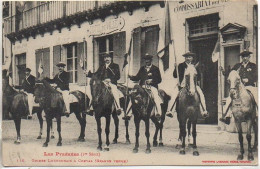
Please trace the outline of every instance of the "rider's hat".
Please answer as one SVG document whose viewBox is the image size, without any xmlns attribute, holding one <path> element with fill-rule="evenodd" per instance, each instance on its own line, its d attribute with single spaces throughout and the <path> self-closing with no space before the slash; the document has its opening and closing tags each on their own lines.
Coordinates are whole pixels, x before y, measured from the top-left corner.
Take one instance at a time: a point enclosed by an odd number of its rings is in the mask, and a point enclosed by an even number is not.
<svg viewBox="0 0 260 169">
<path fill-rule="evenodd" d="M 243 56 L 250 56 L 248 55 L 252 54 L 252 52 L 244 50 L 244 51 L 239 54 L 239 56 L 245 57 Z"/>
<path fill-rule="evenodd" d="M 65 67 L 67 65 L 63 62 L 59 62 L 59 63 L 55 65 L 58 67 Z"/>
<path fill-rule="evenodd" d="M 151 60 L 153 57 L 154 56 L 147 53 L 143 56 L 144 61 L 145 60 Z"/>
<path fill-rule="evenodd" d="M 182 55 L 185 57 L 190 56 L 195 57 L 195 53 L 193 53 L 189 51 L 186 53 Z"/>
<path fill-rule="evenodd" d="M 31 69 L 30 68 L 26 68 L 25 71 L 26 72 L 31 72 Z"/>
<path fill-rule="evenodd" d="M 105 57 L 109 57 L 112 58 L 112 54 L 111 56 L 109 53 L 104 53 L 103 55 L 104 59 Z"/>
</svg>

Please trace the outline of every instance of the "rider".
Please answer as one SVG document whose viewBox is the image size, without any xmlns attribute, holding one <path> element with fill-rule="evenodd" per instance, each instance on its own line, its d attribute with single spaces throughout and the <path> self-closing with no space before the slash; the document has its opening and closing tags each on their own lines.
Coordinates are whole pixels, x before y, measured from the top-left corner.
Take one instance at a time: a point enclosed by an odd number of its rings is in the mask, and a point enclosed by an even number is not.
<svg viewBox="0 0 260 169">
<path fill-rule="evenodd" d="M 22 84 L 22 90 L 26 93 L 28 97 L 28 101 L 29 111 L 28 119 L 31 119 L 32 117 L 32 112 L 34 100 L 33 96 L 34 92 L 35 82 L 35 78 L 34 76 L 29 73 L 31 73 L 31 69 L 30 68 L 26 68 L 25 71 L 25 77 Z"/>
<path fill-rule="evenodd" d="M 55 83 L 57 86 L 57 91 L 61 92 L 63 96 L 64 101 L 66 109 L 65 111 L 65 115 L 68 116 L 70 111 L 69 93 L 69 84 L 70 74 L 64 70 L 66 65 L 64 62 L 60 62 L 56 65 L 59 69 L 59 73 L 57 73 L 53 79 L 48 79 L 50 78 L 46 77 L 45 80 L 51 83 Z"/>
<path fill-rule="evenodd" d="M 153 56 L 148 54 L 146 54 L 143 58 L 145 61 L 145 66 L 142 66 L 136 76 L 133 76 L 129 75 L 130 80 L 135 81 L 139 81 L 140 79 L 139 85 L 143 87 L 144 89 L 148 84 L 151 90 L 152 96 L 154 100 L 157 112 L 156 110 L 155 113 L 156 111 L 155 117 L 159 119 L 161 119 L 160 118 L 162 114 L 161 105 L 163 102 L 159 95 L 158 90 L 158 84 L 162 81 L 160 72 L 159 68 L 152 64 L 152 60 Z M 126 115 L 129 116 L 131 116 L 131 114 Z"/>
<path fill-rule="evenodd" d="M 242 62 L 235 65 L 232 69 L 238 71 L 241 79 L 246 88 L 247 89 L 251 92 L 255 100 L 255 101 L 257 105 L 257 87 L 255 87 L 257 80 L 257 65 L 249 61 L 250 59 L 250 54 L 252 54 L 253 53 L 248 51 L 244 51 L 239 54 L 242 58 Z M 226 101 L 226 104 L 224 108 L 224 114 L 227 114 L 224 117 L 219 119 L 222 123 L 223 122 L 227 124 L 230 124 L 230 120 L 231 118 L 232 112 L 228 110 L 230 106 L 231 100 L 230 96 L 229 96 Z M 224 74 L 226 74 L 225 73 L 222 67 L 220 67 L 220 68 Z"/>
<path fill-rule="evenodd" d="M 108 84 L 111 88 L 111 92 L 115 100 L 116 111 L 117 111 L 119 115 L 122 111 L 122 109 L 120 106 L 120 100 L 119 102 L 120 97 L 119 90 L 118 92 L 117 86 L 117 82 L 120 78 L 120 74 L 119 65 L 115 63 L 112 62 L 112 55 L 105 53 L 104 56 L 104 61 L 105 63 L 99 67 L 97 71 L 94 73 L 88 72 L 87 77 L 91 77 L 93 74 L 97 75 L 97 77 L 101 79 L 104 83 Z M 92 101 L 92 97 L 90 87 L 90 85 L 88 85 L 87 88 L 86 93 L 90 100 L 89 102 L 90 104 L 91 105 Z M 86 110 L 86 114 L 93 115 L 93 110 L 92 106 L 89 106 L 90 108 Z"/>
<path fill-rule="evenodd" d="M 184 62 L 179 64 L 178 66 L 179 84 L 180 86 L 175 88 L 168 105 L 169 105 L 167 111 L 166 115 L 170 117 L 173 117 L 173 113 L 171 112 L 171 108 L 175 103 L 176 99 L 178 96 L 179 92 L 179 88 L 183 88 L 184 86 L 184 80 L 183 82 L 185 71 L 188 65 L 193 64 L 194 56 L 195 58 L 195 53 L 189 52 L 186 53 L 182 55 L 185 57 L 185 61 Z M 201 113 L 203 117 L 206 117 L 208 113 L 206 107 L 205 98 L 203 93 L 201 89 L 198 85 L 196 85 L 196 89 L 200 97 L 200 101 L 202 106 L 199 107 L 202 109 Z M 175 69 L 173 73 L 173 77 L 176 78 L 177 78 L 177 70 Z M 200 74 L 198 73 L 198 79 L 200 78 Z M 196 71 L 198 72 L 198 70 Z"/>
</svg>

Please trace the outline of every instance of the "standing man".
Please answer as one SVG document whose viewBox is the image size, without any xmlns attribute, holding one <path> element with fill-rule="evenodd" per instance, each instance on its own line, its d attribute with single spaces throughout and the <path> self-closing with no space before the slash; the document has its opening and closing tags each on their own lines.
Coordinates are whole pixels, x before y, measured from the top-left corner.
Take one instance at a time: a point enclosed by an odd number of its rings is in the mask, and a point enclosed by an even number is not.
<svg viewBox="0 0 260 169">
<path fill-rule="evenodd" d="M 152 64 L 152 60 L 153 56 L 148 54 L 146 54 L 143 58 L 145 61 L 145 66 L 142 66 L 136 76 L 131 76 L 129 75 L 130 80 L 135 81 L 140 81 L 139 83 L 140 87 L 141 85 L 144 89 L 146 84 L 147 85 L 151 86 L 151 92 L 155 103 L 156 109 L 155 117 L 158 119 L 160 119 L 162 114 L 161 105 L 163 102 L 159 95 L 158 90 L 158 84 L 162 81 L 160 72 L 159 68 Z M 129 114 L 126 116 L 130 116 Z"/>
<path fill-rule="evenodd" d="M 118 92 L 117 86 L 117 82 L 120 78 L 120 72 L 119 65 L 115 63 L 112 62 L 112 55 L 105 53 L 104 56 L 104 61 L 105 63 L 99 67 L 97 71 L 94 73 L 89 72 L 86 76 L 90 77 L 94 74 L 101 80 L 106 83 L 111 87 L 111 92 L 115 100 L 115 104 L 117 113 L 119 114 L 122 112 L 122 108 L 120 106 L 120 100 L 119 102 L 120 97 L 119 90 Z M 90 85 L 88 85 L 86 91 L 86 93 L 90 100 L 89 102 L 91 105 L 92 101 L 92 97 L 91 92 Z M 90 115 L 92 115 L 92 112 L 91 114 L 93 108 L 89 106 L 87 106 L 91 108 L 89 108 L 86 113 Z"/>
<path fill-rule="evenodd" d="M 184 86 L 184 80 L 185 71 L 189 64 L 194 64 L 193 61 L 196 53 L 188 52 L 182 55 L 185 57 L 185 61 L 184 62 L 179 64 L 178 67 L 179 82 L 180 86 L 179 87 L 175 87 L 175 89 L 172 96 L 171 95 L 171 100 L 169 101 L 168 108 L 166 115 L 170 117 L 173 117 L 173 113 L 171 111 L 171 107 L 172 107 L 175 102 L 176 104 L 176 99 L 179 93 L 179 88 L 183 88 Z M 200 101 L 202 106 L 200 106 L 200 109 L 202 109 L 201 113 L 203 117 L 209 116 L 206 108 L 205 98 L 203 93 L 201 89 L 198 85 L 196 85 L 196 89 L 200 97 Z M 173 73 L 173 77 L 176 78 L 177 78 L 177 70 L 175 69 Z M 200 78 L 200 73 L 198 73 L 198 78 L 199 80 Z M 198 72 L 198 70 L 196 71 Z"/>
<path fill-rule="evenodd" d="M 235 65 L 232 69 L 238 71 L 243 84 L 245 85 L 246 89 L 248 89 L 252 94 L 255 100 L 256 104 L 258 104 L 258 98 L 257 91 L 257 87 L 255 87 L 257 82 L 257 65 L 249 61 L 250 59 L 250 54 L 252 54 L 253 53 L 248 51 L 244 51 L 239 54 L 242 58 L 242 62 Z M 230 96 L 229 96 L 226 101 L 226 104 L 224 108 L 224 114 L 226 114 L 227 115 L 222 118 L 219 120 L 227 124 L 230 124 L 230 121 L 232 113 L 232 112 L 227 110 L 229 109 L 231 103 L 231 99 Z M 223 74 L 224 72 L 224 71 L 222 67 L 219 68 L 222 70 Z"/>
<path fill-rule="evenodd" d="M 27 94 L 28 98 L 29 113 L 28 118 L 29 119 L 33 118 L 32 117 L 32 112 L 34 101 L 34 96 L 33 98 L 35 83 L 35 78 L 34 76 L 29 73 L 31 73 L 31 69 L 30 68 L 26 68 L 25 71 L 25 77 L 23 81 L 22 86 L 23 91 Z"/>
<path fill-rule="evenodd" d="M 45 80 L 51 83 L 53 83 L 57 84 L 57 91 L 61 92 L 63 96 L 64 101 L 66 109 L 65 111 L 65 115 L 68 116 L 70 114 L 70 110 L 69 93 L 69 84 L 70 74 L 64 70 L 66 65 L 64 62 L 60 62 L 55 66 L 57 66 L 59 70 L 59 74 L 58 72 L 53 79 L 45 78 Z"/>
</svg>

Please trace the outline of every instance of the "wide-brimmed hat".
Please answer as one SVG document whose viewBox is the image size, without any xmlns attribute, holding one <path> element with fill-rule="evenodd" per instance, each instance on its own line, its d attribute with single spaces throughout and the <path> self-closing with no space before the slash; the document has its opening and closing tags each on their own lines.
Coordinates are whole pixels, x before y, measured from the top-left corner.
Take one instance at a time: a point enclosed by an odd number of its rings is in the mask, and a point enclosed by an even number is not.
<svg viewBox="0 0 260 169">
<path fill-rule="evenodd" d="M 31 69 L 30 68 L 26 68 L 25 71 L 26 72 L 31 72 Z"/>
<path fill-rule="evenodd" d="M 253 53 L 249 51 L 244 51 L 240 53 L 239 56 L 243 56 L 241 57 L 247 56 Z"/>
<path fill-rule="evenodd" d="M 55 65 L 58 67 L 65 67 L 66 65 L 67 64 L 63 62 L 59 62 L 59 63 Z"/>
<path fill-rule="evenodd" d="M 143 56 L 144 61 L 145 60 L 149 60 L 153 58 L 153 55 L 151 55 L 147 53 Z"/>
<path fill-rule="evenodd" d="M 195 57 L 196 54 L 189 51 L 186 53 L 182 55 L 185 57 L 190 56 Z"/>
</svg>

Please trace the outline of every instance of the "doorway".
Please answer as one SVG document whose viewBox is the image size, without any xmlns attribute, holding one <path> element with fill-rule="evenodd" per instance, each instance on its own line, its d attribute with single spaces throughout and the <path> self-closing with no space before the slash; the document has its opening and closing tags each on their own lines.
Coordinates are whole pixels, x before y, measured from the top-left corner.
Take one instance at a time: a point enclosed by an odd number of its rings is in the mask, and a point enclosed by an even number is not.
<svg viewBox="0 0 260 169">
<path fill-rule="evenodd" d="M 17 74 L 16 83 L 17 85 L 21 86 L 23 82 L 23 80 L 25 77 L 26 61 L 26 53 L 22 53 L 22 54 L 15 55 L 16 59 L 16 76 Z"/>
</svg>

